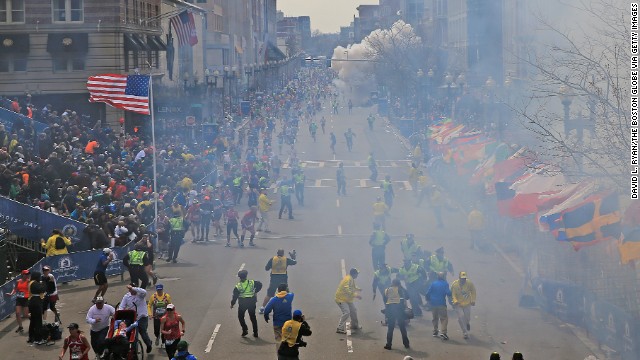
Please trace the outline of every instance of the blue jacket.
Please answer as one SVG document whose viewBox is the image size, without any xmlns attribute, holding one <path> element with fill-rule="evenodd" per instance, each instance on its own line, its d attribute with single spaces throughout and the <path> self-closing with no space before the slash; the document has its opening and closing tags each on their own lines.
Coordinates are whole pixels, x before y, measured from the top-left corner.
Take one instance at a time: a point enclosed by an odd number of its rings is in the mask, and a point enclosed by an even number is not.
<svg viewBox="0 0 640 360">
<path fill-rule="evenodd" d="M 191 354 L 187 351 L 178 351 L 172 360 L 197 360 L 197 358 L 193 355 Z"/>
<path fill-rule="evenodd" d="M 273 326 L 281 326 L 287 321 L 292 319 L 292 305 L 294 294 L 284 291 L 280 291 L 272 298 L 269 301 L 265 308 L 264 314 L 265 320 L 268 320 L 270 312 L 273 310 Z"/>
<path fill-rule="evenodd" d="M 448 282 L 445 280 L 435 280 L 430 286 L 426 294 L 427 299 L 432 306 L 446 306 L 446 298 L 448 297 L 450 303 L 452 300 L 452 294 Z"/>
</svg>

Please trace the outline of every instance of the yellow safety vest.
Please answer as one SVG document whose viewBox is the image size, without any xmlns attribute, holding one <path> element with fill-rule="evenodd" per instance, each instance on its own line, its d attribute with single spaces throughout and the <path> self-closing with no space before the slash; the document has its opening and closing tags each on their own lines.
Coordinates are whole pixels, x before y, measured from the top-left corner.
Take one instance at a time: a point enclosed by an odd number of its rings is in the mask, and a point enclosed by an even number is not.
<svg viewBox="0 0 640 360">
<path fill-rule="evenodd" d="M 300 174 L 296 174 L 295 176 L 294 174 L 294 179 L 296 184 L 303 184 L 304 182 L 304 175 Z"/>
<path fill-rule="evenodd" d="M 413 263 L 412 264 L 408 270 L 404 267 L 400 268 L 399 270 L 399 274 L 403 276 L 404 279 L 406 284 L 412 283 L 418 280 L 420 275 L 418 274 L 419 267 L 417 264 Z"/>
<path fill-rule="evenodd" d="M 385 274 L 381 273 L 379 269 L 374 272 L 375 279 L 377 277 L 379 286 L 385 286 L 389 284 L 390 284 L 391 278 L 391 270 L 389 266 L 387 266 L 387 273 Z"/>
<path fill-rule="evenodd" d="M 386 181 L 383 181 L 382 185 L 384 192 L 386 192 L 390 191 L 391 187 L 391 182 L 384 180 Z"/>
<path fill-rule="evenodd" d="M 280 188 L 280 192 L 282 196 L 289 196 L 290 194 L 289 189 L 291 188 L 287 185 L 282 185 Z"/>
<path fill-rule="evenodd" d="M 371 245 L 374 246 L 383 246 L 384 244 L 385 236 L 385 232 L 381 230 L 377 230 L 373 232 L 375 235 Z"/>
<path fill-rule="evenodd" d="M 386 304 L 399 304 L 401 300 L 398 287 L 394 286 L 391 286 L 385 290 L 386 302 Z"/>
<path fill-rule="evenodd" d="M 236 177 L 235 179 L 234 177 L 233 184 L 236 187 L 242 186 L 241 185 L 242 178 L 240 177 Z"/>
<path fill-rule="evenodd" d="M 169 222 L 171 230 L 175 231 L 179 231 L 184 230 L 183 218 L 181 217 L 174 217 L 169 219 Z"/>
<path fill-rule="evenodd" d="M 272 275 L 281 274 L 287 274 L 287 258 L 283 256 L 274 256 L 272 259 L 272 264 L 271 273 Z"/>
<path fill-rule="evenodd" d="M 239 282 L 236 286 L 236 287 L 240 293 L 239 298 L 251 298 L 255 296 L 255 287 L 254 280 L 248 280 L 243 282 Z"/>
<path fill-rule="evenodd" d="M 129 252 L 129 264 L 132 265 L 143 265 L 143 258 L 145 254 L 145 252 L 143 251 L 137 250 L 133 250 Z"/>
<path fill-rule="evenodd" d="M 444 258 L 442 261 L 438 259 L 437 255 L 432 255 L 430 258 L 430 271 L 438 273 L 439 272 L 446 272 L 448 267 L 449 262 L 447 258 Z"/>
<path fill-rule="evenodd" d="M 403 254 L 405 259 L 410 259 L 415 255 L 418 250 L 418 246 L 414 241 L 412 245 L 409 245 L 408 239 L 404 238 L 401 242 L 401 250 Z"/>
<path fill-rule="evenodd" d="M 282 329 L 282 341 L 287 343 L 289 347 L 294 347 L 296 343 L 299 332 L 302 323 L 295 320 L 288 320 L 283 324 Z"/>
</svg>

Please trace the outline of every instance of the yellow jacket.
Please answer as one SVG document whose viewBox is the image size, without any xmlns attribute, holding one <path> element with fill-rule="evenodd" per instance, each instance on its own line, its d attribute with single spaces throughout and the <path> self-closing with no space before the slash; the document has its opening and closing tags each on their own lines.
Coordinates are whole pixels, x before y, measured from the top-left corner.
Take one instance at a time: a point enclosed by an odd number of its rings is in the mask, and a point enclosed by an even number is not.
<svg viewBox="0 0 640 360">
<path fill-rule="evenodd" d="M 165 292 L 164 291 L 162 296 L 158 296 L 157 292 L 154 292 L 151 296 L 148 302 L 148 314 L 151 318 L 155 315 L 154 312 L 156 305 L 156 301 L 161 301 L 165 303 L 164 306 L 166 310 L 166 305 L 170 304 L 171 302 L 171 298 L 169 294 Z"/>
<path fill-rule="evenodd" d="M 454 305 L 467 306 L 471 305 L 471 303 L 475 303 L 476 299 L 476 292 L 475 287 L 471 281 L 467 279 L 463 286 L 460 282 L 458 278 L 451 285 L 452 301 Z"/>
<path fill-rule="evenodd" d="M 68 254 L 67 246 L 69 246 L 72 244 L 71 240 L 64 236 L 56 234 L 54 234 L 48 238 L 46 242 L 43 241 L 41 244 L 46 251 L 46 256 L 53 256 L 57 255 Z M 56 249 L 55 246 L 56 239 L 58 236 L 62 237 L 64 241 L 66 246 L 62 249 Z"/>
<path fill-rule="evenodd" d="M 468 218 L 468 226 L 469 230 L 480 230 L 484 229 L 484 215 L 479 210 L 475 209 L 469 213 Z"/>
<path fill-rule="evenodd" d="M 355 281 L 351 275 L 346 275 L 342 280 L 339 285 L 336 291 L 335 297 L 335 301 L 339 303 L 343 303 L 344 302 L 349 303 L 353 302 L 353 299 L 357 296 L 360 289 L 355 285 Z"/>
<path fill-rule="evenodd" d="M 387 205 L 383 202 L 380 201 L 373 204 L 373 211 L 375 216 L 382 215 L 384 215 L 388 210 L 388 209 Z"/>
<path fill-rule="evenodd" d="M 262 212 L 268 212 L 270 208 L 273 203 L 273 201 L 269 200 L 266 194 L 261 194 L 258 199 L 259 210 Z"/>
</svg>

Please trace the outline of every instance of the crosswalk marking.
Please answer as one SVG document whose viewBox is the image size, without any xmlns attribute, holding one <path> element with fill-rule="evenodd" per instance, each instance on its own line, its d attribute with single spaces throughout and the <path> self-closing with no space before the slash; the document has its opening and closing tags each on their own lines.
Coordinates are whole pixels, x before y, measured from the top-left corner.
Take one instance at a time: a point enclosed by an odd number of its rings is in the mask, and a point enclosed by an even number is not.
<svg viewBox="0 0 640 360">
<path fill-rule="evenodd" d="M 321 168 L 330 167 L 337 168 L 342 161 L 344 168 L 368 168 L 368 161 L 340 160 L 327 160 L 317 161 L 307 160 L 305 161 L 300 161 L 300 167 L 309 169 L 312 168 Z M 411 162 L 410 160 L 378 160 L 376 161 L 378 168 L 392 168 L 409 167 Z M 282 169 L 287 169 L 291 167 L 288 161 L 283 164 Z"/>
</svg>

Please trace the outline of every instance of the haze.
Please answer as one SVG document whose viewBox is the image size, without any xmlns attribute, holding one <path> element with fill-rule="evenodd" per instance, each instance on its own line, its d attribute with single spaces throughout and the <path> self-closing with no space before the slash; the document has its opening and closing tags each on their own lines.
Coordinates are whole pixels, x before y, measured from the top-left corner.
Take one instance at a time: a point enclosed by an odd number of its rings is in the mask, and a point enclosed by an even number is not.
<svg viewBox="0 0 640 360">
<path fill-rule="evenodd" d="M 353 20 L 353 15 L 357 13 L 356 6 L 363 4 L 378 4 L 377 0 L 326 0 L 322 1 L 316 0 L 307 1 L 301 0 L 278 0 L 278 9 L 284 12 L 285 16 L 299 16 L 306 15 L 311 16 L 311 25 L 313 30 L 319 30 L 325 33 L 334 33 L 339 32 L 340 26 L 347 26 Z"/>
</svg>

